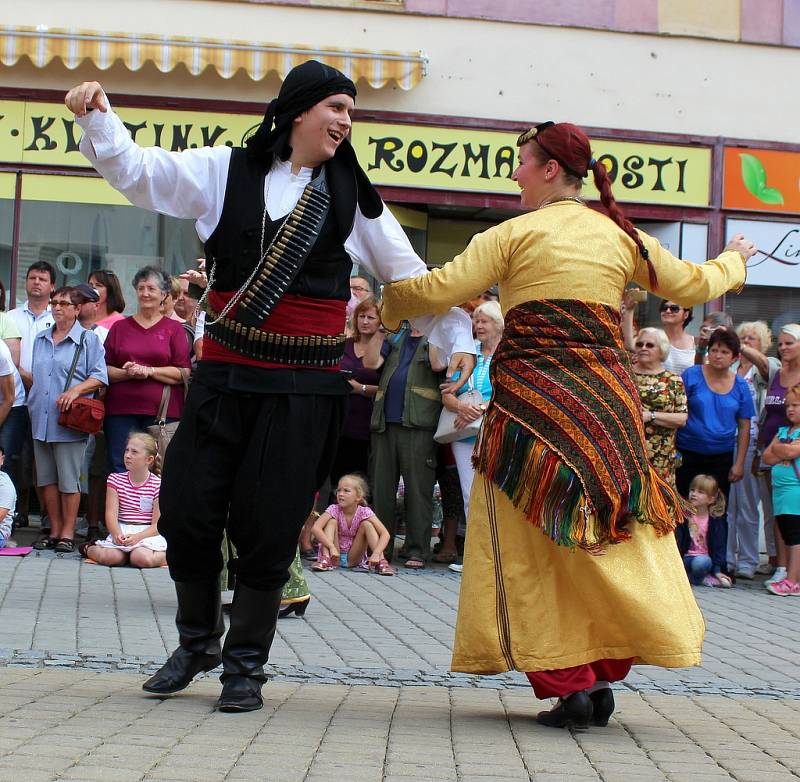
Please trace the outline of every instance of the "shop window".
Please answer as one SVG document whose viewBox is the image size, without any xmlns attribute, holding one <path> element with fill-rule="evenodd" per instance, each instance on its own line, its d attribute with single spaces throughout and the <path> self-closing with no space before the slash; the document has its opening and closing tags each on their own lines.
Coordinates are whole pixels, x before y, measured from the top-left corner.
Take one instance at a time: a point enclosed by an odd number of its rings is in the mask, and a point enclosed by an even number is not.
<svg viewBox="0 0 800 782">
<path fill-rule="evenodd" d="M 778 287 L 755 285 L 745 287 L 739 295 L 730 295 L 726 297 L 725 310 L 733 317 L 735 325 L 745 321 L 764 320 L 769 324 L 774 334 L 784 325 L 788 323 L 800 323 L 800 290 L 792 287 Z"/>
<path fill-rule="evenodd" d="M 22 200 L 16 285 L 18 304 L 25 299 L 25 277 L 30 264 L 38 260 L 47 260 L 57 269 L 57 285 L 73 284 L 86 281 L 93 270 L 103 268 L 111 269 L 120 279 L 128 306 L 127 315 L 136 309 L 130 283 L 136 270 L 147 264 L 159 266 L 170 274 L 177 274 L 195 265 L 195 259 L 203 253 L 192 220 L 179 220 L 134 207 L 102 180 L 88 177 L 57 176 L 24 174 L 22 185 Z"/>
</svg>

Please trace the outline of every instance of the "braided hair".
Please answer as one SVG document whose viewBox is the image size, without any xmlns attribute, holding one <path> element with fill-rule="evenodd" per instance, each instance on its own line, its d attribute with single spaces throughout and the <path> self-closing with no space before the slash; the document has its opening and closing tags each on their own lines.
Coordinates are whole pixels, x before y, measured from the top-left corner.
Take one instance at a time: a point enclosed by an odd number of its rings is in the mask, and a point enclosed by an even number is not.
<svg viewBox="0 0 800 782">
<path fill-rule="evenodd" d="M 605 165 L 592 156 L 589 138 L 580 128 L 570 123 L 559 123 L 545 122 L 518 137 L 518 146 L 532 140 L 534 153 L 540 159 L 554 159 L 559 163 L 568 182 L 580 187 L 584 178 L 591 172 L 602 203 L 610 219 L 631 238 L 636 245 L 643 260 L 647 263 L 650 287 L 654 292 L 657 288 L 657 275 L 641 236 L 630 221 L 625 216 L 615 199 L 611 187 L 612 183 Z"/>
</svg>

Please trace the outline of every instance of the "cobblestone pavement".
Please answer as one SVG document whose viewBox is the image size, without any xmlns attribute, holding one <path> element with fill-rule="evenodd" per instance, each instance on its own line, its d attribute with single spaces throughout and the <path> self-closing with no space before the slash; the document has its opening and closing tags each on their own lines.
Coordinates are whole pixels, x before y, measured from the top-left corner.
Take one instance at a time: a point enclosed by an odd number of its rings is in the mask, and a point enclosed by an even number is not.
<svg viewBox="0 0 800 782">
<path fill-rule="evenodd" d="M 540 727 L 531 720 L 538 705 L 529 693 L 514 689 L 486 691 L 428 686 L 391 688 L 273 682 L 267 685 L 265 709 L 251 714 L 225 715 L 212 711 L 219 686 L 206 679 L 167 701 L 142 697 L 138 676 L 55 670 L 0 668 L 0 780 L 34 782 L 57 780 L 101 780 L 108 782 L 151 780 L 318 782 L 343 779 L 349 782 L 495 782 L 572 780 L 706 782 L 736 779 L 742 782 L 782 782 L 800 777 L 800 701 L 763 699 L 626 693 L 618 697 L 618 711 L 608 727 L 575 734 Z"/>
<path fill-rule="evenodd" d="M 443 568 L 411 573 L 402 569 L 394 579 L 344 570 L 319 575 L 307 570 L 313 598 L 304 620 L 292 617 L 280 621 L 270 661 L 277 678 L 332 683 L 399 685 L 405 683 L 489 688 L 528 687 L 523 676 L 476 677 L 448 672 L 460 578 Z M 20 558 L 0 557 L 0 662 L 57 667 L 85 667 L 146 672 L 158 666 L 178 643 L 174 624 L 175 602 L 173 587 L 165 569 L 146 571 L 124 568 L 106 568 L 47 553 Z M 703 667 L 694 669 L 636 668 L 627 681 L 628 688 L 651 692 L 800 697 L 800 599 L 773 597 L 757 584 L 749 583 L 730 590 L 695 589 L 708 625 Z"/>
<path fill-rule="evenodd" d="M 176 644 L 173 589 L 166 570 L 110 569 L 47 553 L 23 558 L 0 558 L 0 782 L 51 780 L 257 780 L 311 782 L 341 778 L 355 782 L 558 780 L 639 780 L 767 782 L 800 778 L 800 668 L 796 651 L 800 634 L 800 600 L 776 598 L 752 583 L 727 591 L 702 588 L 696 592 L 708 624 L 704 666 L 698 669 L 669 671 L 639 666 L 617 692 L 618 709 L 608 727 L 575 734 L 541 728 L 531 720 L 540 707 L 522 676 L 476 677 L 448 672 L 460 578 L 443 569 L 400 573 L 395 579 L 344 571 L 308 576 L 314 597 L 305 619 L 281 619 L 271 661 L 273 680 L 265 687 L 266 709 L 249 715 L 223 715 L 212 710 L 220 686 L 213 675 L 200 679 L 184 692 L 166 701 L 142 696 L 140 675 L 156 668 Z"/>
</svg>

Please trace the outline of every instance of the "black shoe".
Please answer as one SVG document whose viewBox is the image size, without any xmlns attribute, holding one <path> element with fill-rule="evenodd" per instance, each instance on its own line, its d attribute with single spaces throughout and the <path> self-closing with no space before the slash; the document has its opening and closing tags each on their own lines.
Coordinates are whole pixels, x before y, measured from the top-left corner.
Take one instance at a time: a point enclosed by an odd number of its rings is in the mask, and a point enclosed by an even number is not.
<svg viewBox="0 0 800 782">
<path fill-rule="evenodd" d="M 143 684 L 143 689 L 147 692 L 160 695 L 168 695 L 184 689 L 198 673 L 211 670 L 221 663 L 220 639 L 224 631 L 220 602 L 219 580 L 215 576 L 213 580 L 197 582 L 175 582 L 178 605 L 176 624 L 179 635 L 179 645 L 161 669 Z"/>
<path fill-rule="evenodd" d="M 276 627 L 281 598 L 282 589 L 266 591 L 251 589 L 240 582 L 236 585 L 232 606 L 229 629 L 225 639 L 223 651 L 223 673 L 220 678 L 223 684 L 222 692 L 216 707 L 222 712 L 244 712 L 260 709 L 263 705 L 261 688 L 267 679 L 263 666 L 267 662 Z"/>
<path fill-rule="evenodd" d="M 310 598 L 301 602 L 294 602 L 280 609 L 278 616 L 280 618 L 284 618 L 294 614 L 299 617 L 303 617 L 310 602 Z"/>
<path fill-rule="evenodd" d="M 246 712 L 258 710 L 263 707 L 263 699 L 261 695 L 261 690 L 263 683 L 247 676 L 231 675 L 224 679 L 222 692 L 216 704 L 217 710 L 228 713 Z"/>
<path fill-rule="evenodd" d="M 585 691 L 579 691 L 559 700 L 557 705 L 549 711 L 540 712 L 536 718 L 537 722 L 548 727 L 569 727 L 580 730 L 587 729 L 592 718 L 593 706 L 592 701 Z"/>
<path fill-rule="evenodd" d="M 186 688 L 198 673 L 211 671 L 221 663 L 221 655 L 205 654 L 195 654 L 179 646 L 172 654 L 165 664 L 149 679 L 142 686 L 143 690 L 150 693 L 161 695 L 169 695 L 180 691 Z"/>
<path fill-rule="evenodd" d="M 593 713 L 592 724 L 601 727 L 607 726 L 609 719 L 615 708 L 615 700 L 611 688 L 604 688 L 593 692 L 589 696 L 593 706 Z"/>
</svg>

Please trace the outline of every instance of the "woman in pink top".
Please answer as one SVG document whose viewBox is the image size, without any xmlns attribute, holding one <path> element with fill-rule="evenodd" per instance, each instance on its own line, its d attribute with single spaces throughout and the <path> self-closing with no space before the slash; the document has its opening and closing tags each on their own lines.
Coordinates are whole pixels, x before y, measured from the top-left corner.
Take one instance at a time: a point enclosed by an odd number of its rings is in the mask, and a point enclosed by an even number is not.
<svg viewBox="0 0 800 782">
<path fill-rule="evenodd" d="M 322 572 L 332 570 L 341 562 L 343 567 L 360 567 L 389 577 L 395 574 L 384 555 L 384 551 L 390 540 L 389 532 L 366 504 L 368 489 L 365 479 L 357 475 L 347 474 L 339 479 L 336 494 L 337 502 L 326 509 L 314 523 L 312 534 L 320 543 L 319 557 L 311 569 Z"/>
<path fill-rule="evenodd" d="M 124 319 L 125 301 L 118 278 L 113 271 L 106 269 L 92 271 L 88 279 L 88 284 L 97 291 L 98 295 L 96 324 L 108 329 L 116 322 Z"/>
<path fill-rule="evenodd" d="M 163 316 L 160 310 L 162 302 L 169 290 L 169 282 L 163 272 L 156 267 L 146 266 L 134 275 L 133 284 L 137 294 L 138 308 L 136 314 L 119 321 L 112 326 L 106 339 L 105 350 L 109 381 L 104 429 L 106 434 L 109 468 L 112 473 L 124 471 L 123 453 L 129 433 L 133 430 L 143 430 L 154 424 L 165 386 L 171 389 L 166 421 L 176 421 L 181 417 L 184 401 L 183 384 L 191 367 L 187 341 L 181 324 Z"/>
</svg>

